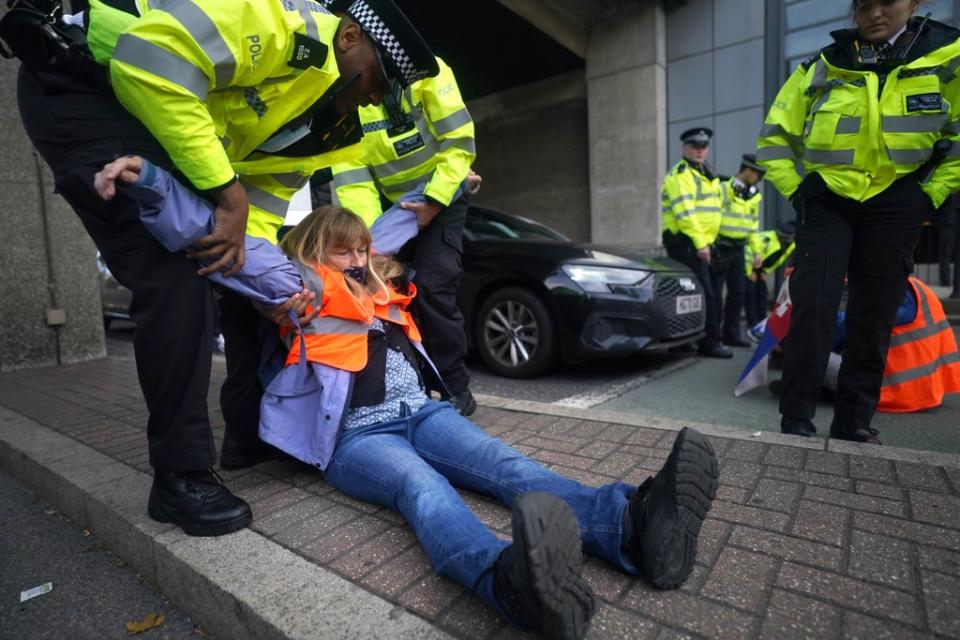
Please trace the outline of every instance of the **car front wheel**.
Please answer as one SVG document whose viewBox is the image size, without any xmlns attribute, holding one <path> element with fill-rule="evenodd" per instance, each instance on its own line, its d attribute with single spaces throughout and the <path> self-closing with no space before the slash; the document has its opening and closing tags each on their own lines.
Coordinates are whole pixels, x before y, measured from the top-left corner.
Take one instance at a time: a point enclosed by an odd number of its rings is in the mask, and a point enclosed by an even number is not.
<svg viewBox="0 0 960 640">
<path fill-rule="evenodd" d="M 488 367 L 498 375 L 514 378 L 524 378 L 536 376 L 544 372 L 555 360 L 556 335 L 554 322 L 546 306 L 538 296 L 529 290 L 518 287 L 508 287 L 494 293 L 483 302 L 477 318 L 477 345 L 480 356 Z"/>
</svg>

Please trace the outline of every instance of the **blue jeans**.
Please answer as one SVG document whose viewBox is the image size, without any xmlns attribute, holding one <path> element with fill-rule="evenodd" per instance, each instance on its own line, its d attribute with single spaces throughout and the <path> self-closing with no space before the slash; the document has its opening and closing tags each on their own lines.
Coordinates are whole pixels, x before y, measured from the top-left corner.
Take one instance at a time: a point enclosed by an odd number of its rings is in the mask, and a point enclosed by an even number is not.
<svg viewBox="0 0 960 640">
<path fill-rule="evenodd" d="M 473 590 L 498 611 L 504 611 L 493 595 L 493 564 L 509 543 L 496 537 L 466 506 L 452 485 L 495 496 L 509 507 L 520 494 L 541 490 L 557 495 L 570 505 L 579 521 L 584 551 L 603 558 L 630 574 L 640 573 L 621 548 L 623 511 L 637 487 L 622 483 L 612 483 L 599 488 L 588 487 L 550 471 L 499 440 L 490 436 L 458 413 L 449 403 L 431 401 L 416 413 L 394 421 L 355 428 L 342 432 L 325 476 L 332 486 L 358 499 L 397 509 L 411 526 L 437 573 Z"/>
</svg>

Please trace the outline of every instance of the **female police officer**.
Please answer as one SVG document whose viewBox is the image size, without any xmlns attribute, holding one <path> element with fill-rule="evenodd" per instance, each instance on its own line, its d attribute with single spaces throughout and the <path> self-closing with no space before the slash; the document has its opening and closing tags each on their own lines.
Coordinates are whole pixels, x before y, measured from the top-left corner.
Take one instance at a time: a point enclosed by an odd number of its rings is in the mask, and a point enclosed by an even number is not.
<svg viewBox="0 0 960 640">
<path fill-rule="evenodd" d="M 794 307 L 784 365 L 781 431 L 810 437 L 817 431 L 812 423 L 818 391 L 827 360 L 845 274 L 849 282 L 848 336 L 839 379 L 831 437 L 879 444 L 878 432 L 870 427 L 881 384 L 891 328 L 912 262 L 912 253 L 924 218 L 960 185 L 960 30 L 914 15 L 923 0 L 851 0 L 851 10 L 857 28 L 832 32 L 835 41 L 799 67 L 780 90 L 758 139 L 758 161 L 768 168 L 767 177 L 797 210 L 797 254 L 790 289 Z"/>
</svg>

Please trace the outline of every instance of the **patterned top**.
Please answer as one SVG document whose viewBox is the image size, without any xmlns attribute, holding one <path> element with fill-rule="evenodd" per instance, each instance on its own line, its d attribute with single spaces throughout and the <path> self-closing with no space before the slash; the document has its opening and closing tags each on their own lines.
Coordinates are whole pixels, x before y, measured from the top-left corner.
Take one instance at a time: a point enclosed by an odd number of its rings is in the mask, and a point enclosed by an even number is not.
<svg viewBox="0 0 960 640">
<path fill-rule="evenodd" d="M 356 407 L 350 409 L 344 422 L 344 430 L 395 420 L 401 417 L 401 403 L 405 403 L 413 414 L 426 404 L 429 399 L 422 387 L 417 373 L 403 354 L 388 346 L 386 355 L 385 394 L 384 401 L 377 405 Z M 384 331 L 383 325 L 379 318 L 374 318 L 370 331 Z"/>
</svg>

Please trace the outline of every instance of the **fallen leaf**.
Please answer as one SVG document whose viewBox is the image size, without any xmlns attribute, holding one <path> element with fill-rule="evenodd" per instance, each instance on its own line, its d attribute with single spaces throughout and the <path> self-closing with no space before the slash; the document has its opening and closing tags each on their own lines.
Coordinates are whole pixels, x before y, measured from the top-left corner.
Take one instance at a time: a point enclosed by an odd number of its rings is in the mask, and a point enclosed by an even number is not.
<svg viewBox="0 0 960 640">
<path fill-rule="evenodd" d="M 137 634 L 159 626 L 163 624 L 165 620 L 165 616 L 162 614 L 159 615 L 155 613 L 151 612 L 140 622 L 128 622 L 126 625 L 128 632 L 132 634 Z"/>
</svg>

